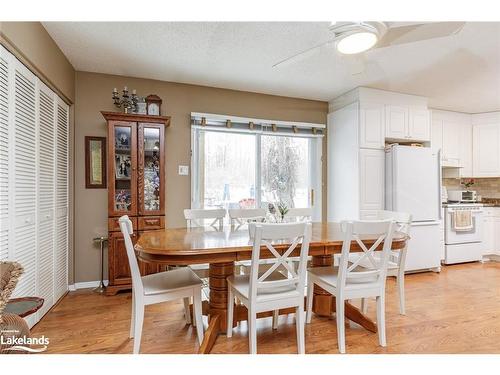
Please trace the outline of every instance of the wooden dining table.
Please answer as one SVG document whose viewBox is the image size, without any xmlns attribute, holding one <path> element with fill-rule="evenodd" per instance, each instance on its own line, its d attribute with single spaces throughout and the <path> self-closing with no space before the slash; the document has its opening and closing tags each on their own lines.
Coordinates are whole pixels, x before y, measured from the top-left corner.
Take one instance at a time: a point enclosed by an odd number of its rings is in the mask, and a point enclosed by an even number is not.
<svg viewBox="0 0 500 375">
<path fill-rule="evenodd" d="M 182 265 L 209 264 L 209 300 L 202 303 L 203 314 L 208 316 L 209 324 L 199 351 L 201 353 L 209 353 L 220 333 L 225 333 L 227 329 L 227 319 L 228 287 L 226 279 L 234 273 L 235 262 L 251 259 L 252 243 L 247 226 L 236 230 L 229 226 L 221 228 L 204 227 L 194 228 L 176 228 L 146 232 L 140 235 L 135 247 L 138 258 L 145 262 L 163 265 Z M 341 253 L 343 237 L 339 222 L 321 223 L 315 221 L 312 225 L 312 235 L 308 253 L 312 257 L 311 267 L 333 266 L 333 254 Z M 316 285 L 314 289 L 313 312 L 320 316 L 330 316 L 335 310 L 335 297 Z M 355 306 L 346 301 L 345 308 L 345 317 L 372 332 L 377 330 L 376 323 L 365 315 Z M 247 309 L 242 305 L 235 305 L 233 327 L 239 322 L 247 319 Z M 407 240 L 407 235 L 397 232 L 394 237 L 392 246 L 393 250 L 403 249 Z M 274 245 L 279 253 L 285 251 L 290 245 L 287 241 Z M 367 236 L 360 238 L 365 245 L 371 246 L 377 238 Z M 275 258 L 263 245 L 261 252 L 261 257 Z M 358 252 L 363 250 L 354 240 L 351 244 L 351 251 Z M 279 310 L 280 314 L 294 313 L 294 308 Z M 259 313 L 257 318 L 272 316 L 272 312 Z M 290 255 L 299 256 L 300 246 Z"/>
</svg>

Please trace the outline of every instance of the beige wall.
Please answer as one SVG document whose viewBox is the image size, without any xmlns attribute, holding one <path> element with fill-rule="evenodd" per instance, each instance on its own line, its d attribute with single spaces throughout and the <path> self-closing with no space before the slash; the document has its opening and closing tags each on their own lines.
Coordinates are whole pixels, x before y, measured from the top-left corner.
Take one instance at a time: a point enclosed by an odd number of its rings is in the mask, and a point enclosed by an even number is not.
<svg viewBox="0 0 500 375">
<path fill-rule="evenodd" d="M 4 43 L 8 49 L 33 70 L 35 74 L 59 94 L 70 104 L 74 103 L 75 95 L 75 70 L 71 64 L 48 33 L 40 22 L 0 22 L 0 33 Z"/>
<path fill-rule="evenodd" d="M 166 219 L 168 227 L 185 226 L 182 209 L 190 207 L 190 176 L 178 176 L 177 169 L 179 164 L 190 165 L 190 113 L 194 111 L 283 120 L 325 123 L 329 104 L 325 102 L 313 101 L 206 87 L 110 75 L 82 72 L 76 72 L 75 144 L 75 282 L 97 280 L 99 276 L 99 250 L 92 246 L 92 238 L 99 234 L 106 233 L 107 205 L 107 190 L 85 189 L 84 154 L 84 136 L 106 136 L 106 124 L 100 113 L 101 110 L 116 111 L 111 99 L 111 92 L 114 87 L 121 88 L 126 85 L 130 89 L 136 89 L 139 95 L 157 94 L 163 99 L 162 114 L 171 116 L 171 125 L 166 131 Z M 322 206 L 326 207 L 325 194 Z"/>
<path fill-rule="evenodd" d="M 73 104 L 75 99 L 75 71 L 70 63 L 50 36 L 39 22 L 0 22 L 0 42 L 13 54 L 64 100 L 70 105 L 70 132 L 69 137 L 70 143 L 69 147 L 70 161 L 74 161 L 74 108 Z M 73 247 L 73 237 L 74 233 L 73 218 L 74 209 L 73 202 L 73 182 L 74 168 L 70 168 L 69 177 L 70 206 L 69 211 L 69 245 L 68 256 L 69 270 L 68 274 L 69 284 L 73 283 L 74 276 Z"/>
</svg>

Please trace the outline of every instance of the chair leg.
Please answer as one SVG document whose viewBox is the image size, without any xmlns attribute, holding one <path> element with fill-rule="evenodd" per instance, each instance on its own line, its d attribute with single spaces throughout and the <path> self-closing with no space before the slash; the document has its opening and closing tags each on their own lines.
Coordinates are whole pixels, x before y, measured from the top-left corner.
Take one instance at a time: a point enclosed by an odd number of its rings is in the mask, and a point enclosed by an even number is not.
<svg viewBox="0 0 500 375">
<path fill-rule="evenodd" d="M 361 312 L 364 314 L 366 314 L 368 310 L 368 302 L 366 298 L 362 298 L 361 301 Z"/>
<path fill-rule="evenodd" d="M 200 346 L 202 342 L 204 337 L 203 329 L 202 314 L 201 291 L 201 289 L 195 289 L 193 299 L 193 304 L 194 310 L 193 308 L 194 319 L 192 320 L 196 321 L 196 327 L 198 339 Z"/>
<path fill-rule="evenodd" d="M 278 324 L 279 310 L 275 310 L 273 311 L 272 322 L 272 326 L 273 330 L 277 330 L 278 328 Z"/>
<path fill-rule="evenodd" d="M 337 295 L 336 302 L 336 321 L 338 337 L 338 345 L 340 353 L 345 353 L 345 329 L 344 306 L 344 300 Z"/>
<path fill-rule="evenodd" d="M 232 337 L 233 324 L 234 304 L 235 303 L 234 298 L 235 300 L 231 286 L 229 286 L 228 291 L 228 297 L 227 318 L 227 332 L 226 334 L 228 338 Z"/>
<path fill-rule="evenodd" d="M 135 322 L 135 303 L 134 292 L 132 292 L 132 305 L 131 318 L 130 329 L 129 338 L 134 338 Z"/>
<path fill-rule="evenodd" d="M 184 305 L 184 310 L 186 322 L 187 324 L 191 324 L 192 322 L 190 310 L 190 298 L 188 297 L 184 298 L 183 297 Z M 194 322 L 193 323 L 194 325 Z"/>
<path fill-rule="evenodd" d="M 314 284 L 309 277 L 309 280 L 307 288 L 307 310 L 306 323 L 311 323 L 312 315 L 313 296 Z"/>
<path fill-rule="evenodd" d="M 301 354 L 305 354 L 305 336 L 304 311 L 304 307 L 305 306 L 301 305 L 296 308 L 296 323 L 297 339 L 298 353 Z"/>
<path fill-rule="evenodd" d="M 142 302 L 143 301 L 135 301 L 135 310 L 134 333 L 134 339 L 133 352 L 134 354 L 138 354 L 140 349 L 142 333 L 143 324 L 144 316 L 144 306 Z"/>
<path fill-rule="evenodd" d="M 386 346 L 386 342 L 385 321 L 385 298 L 383 294 L 381 296 L 377 296 L 376 298 L 377 306 L 377 328 L 379 339 L 379 344 L 384 347 Z"/>
<path fill-rule="evenodd" d="M 397 279 L 398 293 L 399 300 L 400 314 L 405 315 L 405 296 L 404 283 L 404 279 L 405 275 L 404 274 L 404 269 L 403 271 L 399 270 L 398 273 Z"/>
<path fill-rule="evenodd" d="M 256 319 L 256 313 L 251 310 L 253 309 L 249 308 L 248 313 L 248 319 L 249 341 L 249 350 L 250 354 L 257 354 L 257 350 Z"/>
</svg>

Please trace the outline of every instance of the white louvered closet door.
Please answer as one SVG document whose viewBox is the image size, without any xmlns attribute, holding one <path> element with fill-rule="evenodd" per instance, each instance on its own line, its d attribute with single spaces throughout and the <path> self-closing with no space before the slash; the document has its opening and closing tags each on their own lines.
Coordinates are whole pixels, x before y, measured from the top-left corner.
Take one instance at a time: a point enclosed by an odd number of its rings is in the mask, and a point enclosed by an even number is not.
<svg viewBox="0 0 500 375">
<path fill-rule="evenodd" d="M 10 260 L 18 262 L 23 266 L 24 272 L 14 292 L 14 297 L 38 296 L 44 298 L 45 302 L 41 310 L 26 319 L 30 327 L 34 325 L 68 289 L 68 193 L 69 107 L 51 90 L 20 62 L 2 46 L 0 48 L 0 260 Z"/>
<path fill-rule="evenodd" d="M 57 97 L 56 122 L 57 122 L 56 137 L 56 216 L 56 240 L 54 258 L 54 300 L 57 301 L 68 289 L 68 240 L 69 232 L 68 228 L 69 208 L 68 172 L 69 162 L 69 138 L 68 134 L 69 130 L 69 108 L 61 99 Z"/>
<path fill-rule="evenodd" d="M 10 235 L 10 226 L 9 215 L 10 211 L 9 202 L 9 189 L 10 185 L 9 174 L 9 169 L 10 151 L 9 145 L 10 141 L 9 122 L 9 113 L 11 113 L 9 102 L 9 90 L 12 86 L 9 75 L 10 57 L 6 50 L 2 47 L 0 51 L 0 261 L 9 259 L 9 253 L 10 243 L 9 239 Z"/>
<path fill-rule="evenodd" d="M 14 118 L 14 140 L 13 144 L 14 150 L 14 157 L 10 164 L 13 169 L 13 178 L 10 182 L 14 184 L 13 196 L 14 200 L 14 239 L 10 253 L 12 258 L 24 267 L 24 272 L 14 292 L 14 296 L 36 296 L 36 264 L 37 260 L 36 247 L 36 202 L 37 194 L 36 190 L 37 172 L 37 149 L 36 132 L 37 113 L 36 76 L 19 62 L 13 65 L 14 79 L 14 108 L 13 112 Z"/>
<path fill-rule="evenodd" d="M 56 185 L 55 170 L 55 147 L 56 111 L 56 102 L 54 93 L 43 83 L 39 82 L 37 95 L 38 95 L 38 194 L 37 202 L 38 206 L 37 244 L 37 296 L 44 298 L 44 304 L 38 312 L 38 320 L 54 305 L 54 289 L 53 285 L 54 273 L 55 231 L 55 189 Z"/>
</svg>

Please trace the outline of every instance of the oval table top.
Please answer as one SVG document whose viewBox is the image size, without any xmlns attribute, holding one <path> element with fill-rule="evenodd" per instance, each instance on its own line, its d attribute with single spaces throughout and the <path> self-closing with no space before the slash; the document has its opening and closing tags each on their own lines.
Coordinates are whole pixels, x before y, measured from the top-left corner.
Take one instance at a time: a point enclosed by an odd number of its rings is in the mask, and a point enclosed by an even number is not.
<svg viewBox="0 0 500 375">
<path fill-rule="evenodd" d="M 152 262 L 172 264 L 183 264 L 221 262 L 235 260 L 251 259 L 252 240 L 251 242 L 247 226 L 233 231 L 229 225 L 219 231 L 210 227 L 188 228 L 175 228 L 156 231 L 142 232 L 135 246 L 139 258 L 147 262 Z M 341 252 L 343 237 L 340 227 L 340 223 L 336 222 L 323 223 L 319 222 L 312 222 L 312 235 L 309 251 L 310 255 L 329 255 Z M 402 249 L 407 241 L 407 235 L 396 232 L 393 241 L 392 249 Z M 368 246 L 372 245 L 377 238 L 367 236 L 360 239 Z M 284 242 L 273 244 L 277 248 L 287 248 L 290 243 Z M 352 251 L 361 250 L 353 241 Z"/>
</svg>

